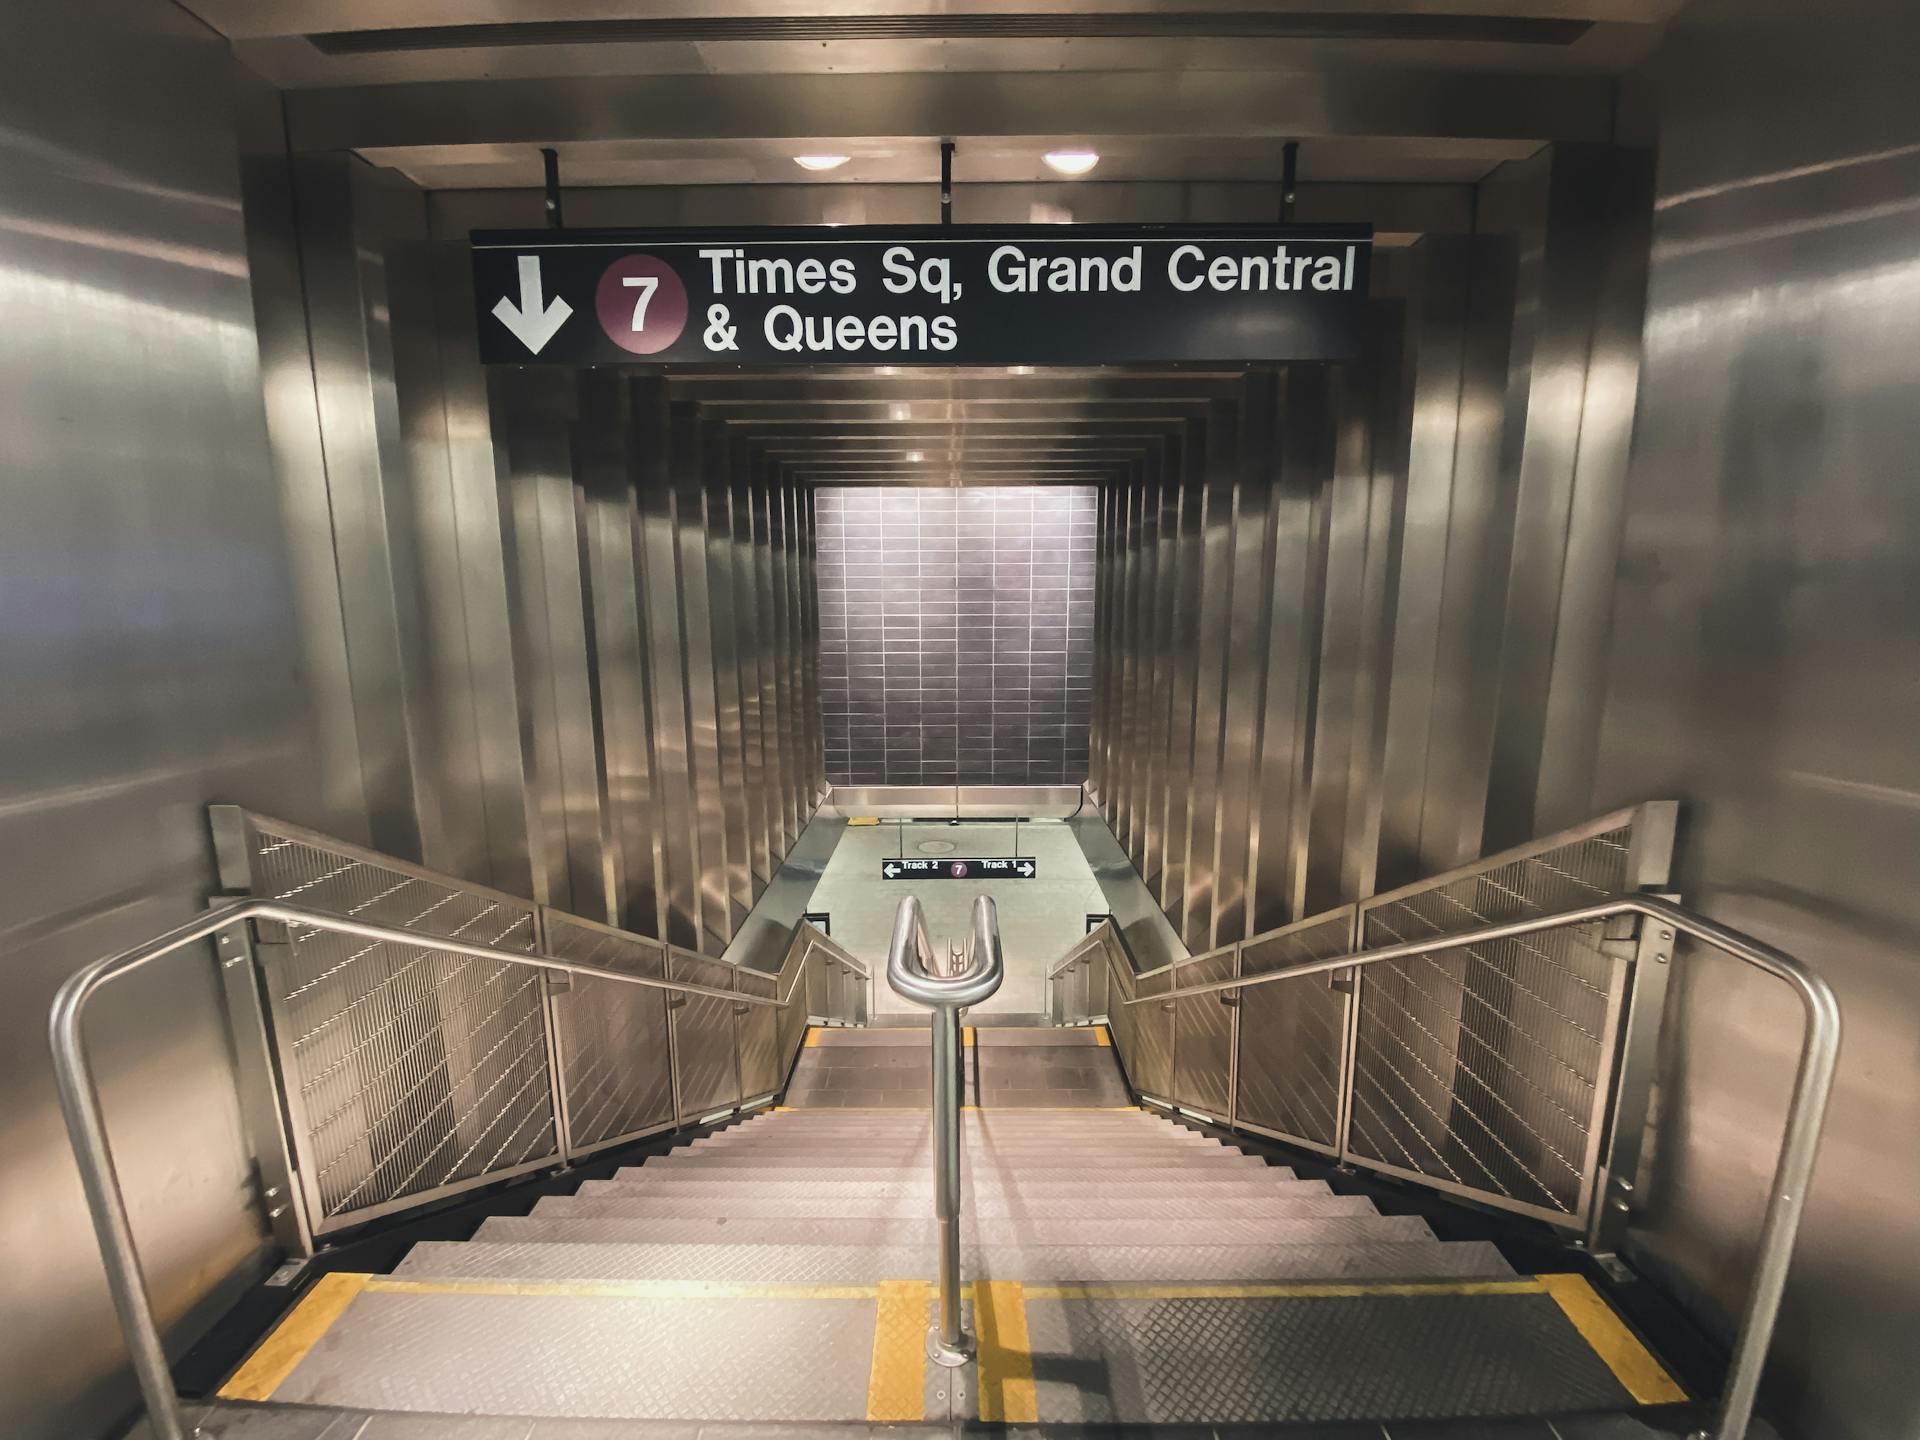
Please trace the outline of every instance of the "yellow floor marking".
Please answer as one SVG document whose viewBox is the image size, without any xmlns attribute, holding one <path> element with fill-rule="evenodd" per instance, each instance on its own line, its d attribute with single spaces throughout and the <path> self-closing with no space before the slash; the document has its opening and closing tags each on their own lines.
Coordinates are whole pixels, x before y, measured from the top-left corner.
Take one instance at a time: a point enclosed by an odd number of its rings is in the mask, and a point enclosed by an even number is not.
<svg viewBox="0 0 1920 1440">
<path fill-rule="evenodd" d="M 1638 1404 L 1660 1404 L 1686 1401 L 1687 1395 L 1598 1293 L 1578 1274 L 1549 1274 L 1536 1277 L 1541 1285 Z"/>
<path fill-rule="evenodd" d="M 869 816 L 849 818 L 846 823 L 851 827 L 877 826 L 880 822 L 879 817 Z"/>
<path fill-rule="evenodd" d="M 1019 1282 L 982 1280 L 973 1284 L 975 1323 L 978 1333 L 978 1417 L 982 1422 L 1037 1423 L 1037 1403 L 1025 1309 L 1026 1293 Z"/>
<path fill-rule="evenodd" d="M 267 1401 L 373 1277 L 361 1273 L 335 1272 L 323 1276 L 218 1392 L 222 1399 Z"/>
<path fill-rule="evenodd" d="M 1097 1045 L 1102 1048 L 1111 1048 L 1110 1032 L 1105 1024 L 1093 1026 Z"/>
<path fill-rule="evenodd" d="M 630 1299 L 687 1299 L 874 1300 L 878 1292 L 874 1285 L 816 1285 L 776 1283 L 674 1280 L 644 1281 L 518 1281 L 452 1278 L 416 1281 L 377 1275 L 366 1280 L 364 1289 L 369 1293 Z"/>
<path fill-rule="evenodd" d="M 963 1046 L 973 1048 L 976 1044 L 976 1026 L 965 1026 L 963 1030 Z"/>
<path fill-rule="evenodd" d="M 926 1339 L 931 1288 L 927 1281 L 897 1280 L 879 1282 L 866 1418 L 878 1422 L 917 1422 L 925 1419 L 925 1395 Z"/>
<path fill-rule="evenodd" d="M 1189 1299 L 1335 1298 L 1377 1296 L 1542 1294 L 1547 1289 L 1539 1279 L 1524 1278 L 1500 1281 L 1380 1282 L 1287 1282 L 1263 1284 L 1161 1284 L 1093 1283 L 1025 1287 L 1027 1300 L 1166 1300 Z"/>
<path fill-rule="evenodd" d="M 808 1048 L 819 1047 L 823 1042 L 824 1031 L 817 1027 L 809 1027 L 804 1043 Z"/>
</svg>

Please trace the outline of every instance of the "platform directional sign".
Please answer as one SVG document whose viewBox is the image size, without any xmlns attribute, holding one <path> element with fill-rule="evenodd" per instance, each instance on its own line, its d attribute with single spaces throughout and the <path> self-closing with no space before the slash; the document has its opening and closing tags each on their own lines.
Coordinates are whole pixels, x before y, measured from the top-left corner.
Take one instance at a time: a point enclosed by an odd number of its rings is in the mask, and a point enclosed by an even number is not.
<svg viewBox="0 0 1920 1440">
<path fill-rule="evenodd" d="M 758 366 L 1168 363 L 1343 359 L 1358 355 L 1364 334 L 1372 235 L 1365 225 L 970 226 L 474 232 L 472 240 L 481 358 L 491 364 L 629 365 L 637 363 L 711 363 Z"/>
<path fill-rule="evenodd" d="M 936 880 L 1034 879 L 1038 873 L 1038 861 L 1031 857 L 969 858 L 944 857 L 937 859 L 888 859 L 881 861 L 880 872 L 883 879 Z"/>
</svg>

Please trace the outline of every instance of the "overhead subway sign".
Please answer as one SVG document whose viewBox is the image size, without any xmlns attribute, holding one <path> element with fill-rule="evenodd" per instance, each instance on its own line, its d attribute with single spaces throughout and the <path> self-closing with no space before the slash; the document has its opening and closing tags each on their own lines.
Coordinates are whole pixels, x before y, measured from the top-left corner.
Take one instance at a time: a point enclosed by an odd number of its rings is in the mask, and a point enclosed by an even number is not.
<svg viewBox="0 0 1920 1440">
<path fill-rule="evenodd" d="M 1120 364 L 1350 358 L 1358 354 L 1370 266 L 1371 230 L 1366 226 L 956 227 L 718 231 L 475 232 L 473 254 L 481 354 L 486 363 L 585 365 L 649 363 L 966 365 L 971 364 Z"/>
</svg>

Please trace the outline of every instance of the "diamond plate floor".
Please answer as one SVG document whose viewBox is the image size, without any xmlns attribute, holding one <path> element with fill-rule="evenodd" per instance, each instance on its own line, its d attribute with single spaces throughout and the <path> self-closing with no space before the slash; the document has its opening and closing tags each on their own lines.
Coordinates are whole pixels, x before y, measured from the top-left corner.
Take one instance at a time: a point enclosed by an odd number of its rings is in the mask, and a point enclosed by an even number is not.
<svg viewBox="0 0 1920 1440">
<path fill-rule="evenodd" d="M 1633 1399 L 1547 1295 L 1372 1295 L 1311 1299 L 1029 1300 L 1026 1308 L 1039 1420 L 1043 1423 L 1268 1423 L 1281 1421 L 1499 1416 L 1632 1405 Z"/>
<path fill-rule="evenodd" d="M 966 1115 L 962 1267 L 978 1300 L 980 1359 L 957 1372 L 928 1363 L 924 1349 L 936 1260 L 931 1158 L 925 1114 L 834 1107 L 779 1110 L 480 1226 L 470 1240 L 417 1243 L 389 1277 L 327 1276 L 224 1392 L 275 1406 L 214 1411 L 207 1434 L 245 1440 L 660 1440 L 721 1440 L 720 1425 L 736 1440 L 793 1426 L 969 1421 L 1166 1426 L 1367 1420 L 1366 1436 L 1430 1419 L 1625 1409 L 1638 1393 L 1585 1336 L 1618 1321 L 1568 1303 L 1561 1288 L 1517 1276 L 1492 1245 L 1440 1241 L 1418 1216 L 1381 1216 L 1366 1197 L 1341 1194 L 1135 1108 L 1105 1109 L 1073 1094 L 1066 1105 L 975 1109 Z M 1012 1094 L 1066 1077 L 1066 1092 L 1085 1090 L 1074 1067 L 1111 1067 L 1111 1054 L 1089 1038 L 1023 1045 L 1014 1034 L 971 1046 L 981 1078 L 1006 1059 Z M 884 1043 L 865 1037 L 811 1046 L 806 1055 L 862 1056 L 872 1064 L 817 1067 L 816 1094 L 875 1090 L 874 1076 L 925 1074 L 925 1036 Z M 1669 1384 L 1649 1356 L 1634 1385 Z"/>
</svg>

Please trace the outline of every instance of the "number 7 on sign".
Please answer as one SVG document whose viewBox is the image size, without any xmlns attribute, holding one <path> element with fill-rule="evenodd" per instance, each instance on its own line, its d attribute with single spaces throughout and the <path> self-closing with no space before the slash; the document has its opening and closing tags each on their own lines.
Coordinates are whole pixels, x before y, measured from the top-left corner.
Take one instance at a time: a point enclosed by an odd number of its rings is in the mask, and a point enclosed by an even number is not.
<svg viewBox="0 0 1920 1440">
<path fill-rule="evenodd" d="M 624 288 L 637 288 L 640 292 L 634 307 L 631 329 L 636 333 L 644 331 L 646 312 L 650 302 L 659 287 L 660 282 L 657 276 L 624 276 L 621 281 Z"/>
</svg>

